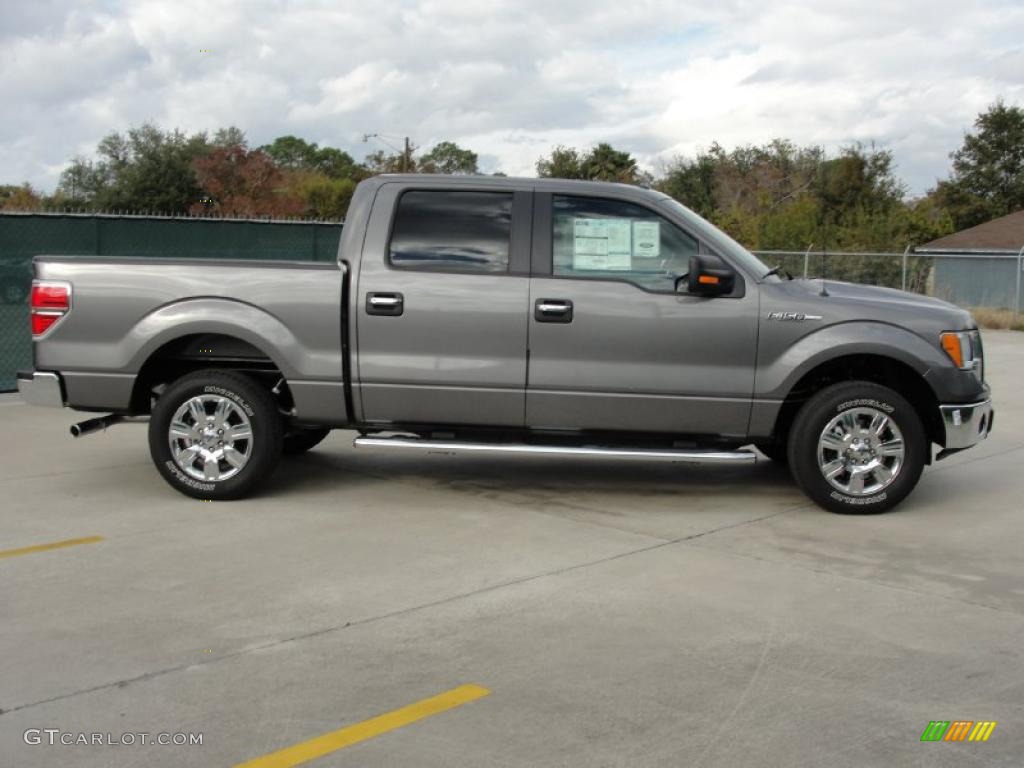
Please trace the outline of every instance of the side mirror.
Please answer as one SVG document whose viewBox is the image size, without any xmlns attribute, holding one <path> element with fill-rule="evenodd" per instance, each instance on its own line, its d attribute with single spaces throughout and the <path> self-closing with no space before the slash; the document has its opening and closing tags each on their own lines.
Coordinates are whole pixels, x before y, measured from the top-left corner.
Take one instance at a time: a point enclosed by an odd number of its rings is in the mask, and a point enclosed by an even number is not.
<svg viewBox="0 0 1024 768">
<path fill-rule="evenodd" d="M 689 272 L 687 276 L 687 284 L 688 292 L 695 295 L 714 296 L 731 293 L 735 285 L 735 274 L 733 270 L 716 260 L 713 262 L 700 256 L 692 256 L 689 261 Z"/>
</svg>

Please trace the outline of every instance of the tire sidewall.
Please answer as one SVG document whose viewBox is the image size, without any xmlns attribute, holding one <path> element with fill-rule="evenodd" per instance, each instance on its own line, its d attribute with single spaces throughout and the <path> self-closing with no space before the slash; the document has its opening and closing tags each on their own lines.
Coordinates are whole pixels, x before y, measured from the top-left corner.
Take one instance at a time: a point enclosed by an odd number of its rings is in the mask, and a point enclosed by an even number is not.
<svg viewBox="0 0 1024 768">
<path fill-rule="evenodd" d="M 815 502 L 831 511 L 846 514 L 873 514 L 887 511 L 904 499 L 917 484 L 927 457 L 928 443 L 919 416 L 911 404 L 896 392 L 880 385 L 865 382 L 835 385 L 819 393 L 806 404 L 794 424 L 789 447 L 790 465 L 798 484 Z M 869 407 L 884 413 L 895 422 L 903 437 L 905 451 L 902 468 L 892 484 L 871 496 L 853 496 L 845 494 L 830 484 L 820 472 L 817 455 L 819 438 L 826 425 L 841 412 L 858 407 Z"/>
<path fill-rule="evenodd" d="M 240 374 L 198 373 L 186 376 L 170 386 L 157 402 L 152 413 L 149 426 L 150 451 L 156 467 L 168 482 L 179 491 L 196 498 L 218 500 L 237 498 L 251 490 L 269 474 L 280 456 L 282 431 L 279 417 L 272 399 L 256 382 Z M 199 480 L 190 476 L 179 467 L 172 457 L 168 438 L 170 424 L 174 414 L 183 403 L 196 395 L 215 395 L 227 398 L 245 413 L 250 422 L 253 436 L 251 454 L 244 468 L 230 479 L 212 482 Z"/>
</svg>

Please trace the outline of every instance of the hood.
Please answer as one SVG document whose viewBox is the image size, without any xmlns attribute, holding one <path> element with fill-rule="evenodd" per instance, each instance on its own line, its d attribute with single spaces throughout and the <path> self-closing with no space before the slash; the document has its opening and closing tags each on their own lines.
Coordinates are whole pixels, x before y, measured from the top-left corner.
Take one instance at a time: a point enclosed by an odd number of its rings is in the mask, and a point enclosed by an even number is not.
<svg viewBox="0 0 1024 768">
<path fill-rule="evenodd" d="M 968 311 L 940 299 L 889 288 L 844 282 L 826 279 L 825 283 L 827 295 L 821 296 L 822 279 L 799 279 L 772 284 L 762 284 L 762 288 L 769 288 L 780 301 L 797 303 L 803 308 L 798 311 L 823 315 L 826 323 L 856 320 L 865 320 L 897 324 L 930 336 L 939 328 L 943 330 L 961 330 L 977 327 Z"/>
<path fill-rule="evenodd" d="M 936 298 L 891 288 L 829 280 L 825 279 L 827 293 L 832 297 L 862 301 L 886 303 L 915 308 L 928 307 L 945 312 L 963 312 L 960 308 L 948 302 Z M 818 279 L 795 281 L 806 285 L 814 294 L 820 294 L 822 281 Z"/>
</svg>

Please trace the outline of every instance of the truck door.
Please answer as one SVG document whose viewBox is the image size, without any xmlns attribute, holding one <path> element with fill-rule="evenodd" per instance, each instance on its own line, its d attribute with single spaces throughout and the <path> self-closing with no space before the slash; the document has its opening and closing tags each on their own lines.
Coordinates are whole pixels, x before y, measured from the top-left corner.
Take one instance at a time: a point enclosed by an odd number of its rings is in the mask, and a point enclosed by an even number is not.
<svg viewBox="0 0 1024 768">
<path fill-rule="evenodd" d="M 733 295 L 710 298 L 676 293 L 675 278 L 687 272 L 690 255 L 709 252 L 699 240 L 653 208 L 623 200 L 536 192 L 534 276 L 531 281 L 528 379 L 526 424 L 535 428 L 610 430 L 746 436 L 754 384 L 757 320 L 757 284 L 738 275 Z"/>
<path fill-rule="evenodd" d="M 441 184 L 424 180 L 383 184 L 374 202 L 353 299 L 356 303 L 355 406 L 367 423 L 395 424 L 523 426 L 525 402 L 527 319 L 532 192 L 506 184 Z"/>
</svg>

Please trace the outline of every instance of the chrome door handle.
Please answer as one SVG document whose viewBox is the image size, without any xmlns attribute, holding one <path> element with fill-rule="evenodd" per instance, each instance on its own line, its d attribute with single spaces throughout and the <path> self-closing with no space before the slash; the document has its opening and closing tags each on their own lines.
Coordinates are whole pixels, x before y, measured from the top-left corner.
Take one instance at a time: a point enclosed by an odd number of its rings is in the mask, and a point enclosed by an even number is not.
<svg viewBox="0 0 1024 768">
<path fill-rule="evenodd" d="M 391 316 L 399 316 L 403 314 L 404 308 L 404 296 L 400 293 L 378 293 L 372 292 L 367 294 L 366 299 L 366 311 L 368 315 Z"/>
<path fill-rule="evenodd" d="M 538 299 L 535 303 L 534 319 L 539 322 L 558 323 L 568 323 L 572 322 L 573 316 L 573 302 L 569 300 L 555 299 Z"/>
</svg>

